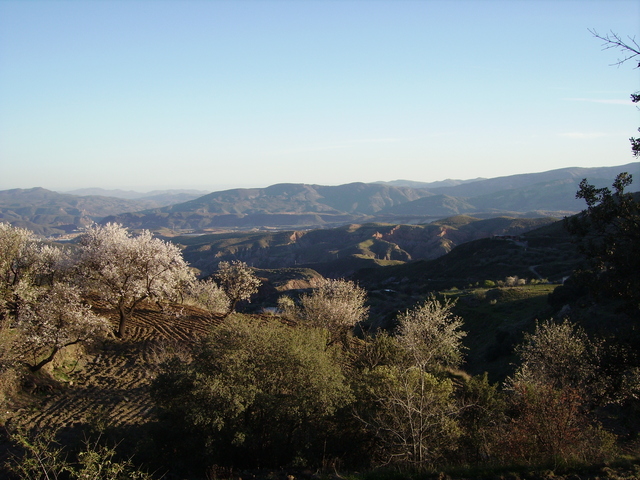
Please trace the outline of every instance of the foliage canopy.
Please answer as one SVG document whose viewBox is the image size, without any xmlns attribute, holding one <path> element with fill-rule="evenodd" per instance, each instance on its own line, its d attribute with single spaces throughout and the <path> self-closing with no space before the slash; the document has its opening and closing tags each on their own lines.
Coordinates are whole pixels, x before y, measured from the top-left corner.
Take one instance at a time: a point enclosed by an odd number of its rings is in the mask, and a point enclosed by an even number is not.
<svg viewBox="0 0 640 480">
<path fill-rule="evenodd" d="M 276 466 L 289 463 L 298 457 L 314 462 L 313 451 L 318 448 L 323 435 L 321 426 L 326 419 L 351 401 L 351 392 L 340 367 L 338 350 L 327 347 L 324 330 L 292 327 L 276 322 L 265 322 L 237 315 L 228 317 L 223 324 L 214 327 L 210 335 L 200 343 L 192 362 L 186 365 L 176 361 L 165 364 L 161 374 L 154 383 L 154 395 L 165 416 L 185 425 L 188 435 L 203 439 L 207 455 L 222 463 L 251 459 L 259 466 Z"/>
</svg>

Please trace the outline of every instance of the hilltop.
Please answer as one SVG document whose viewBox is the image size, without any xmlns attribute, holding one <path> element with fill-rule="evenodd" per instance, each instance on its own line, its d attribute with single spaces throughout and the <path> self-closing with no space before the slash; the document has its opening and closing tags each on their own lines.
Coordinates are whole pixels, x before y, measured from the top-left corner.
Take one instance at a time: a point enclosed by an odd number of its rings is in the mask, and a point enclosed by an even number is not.
<svg viewBox="0 0 640 480">
<path fill-rule="evenodd" d="M 87 189 L 84 195 L 76 195 L 68 193 L 60 193 L 38 187 L 28 189 L 13 189 L 0 191 L 0 221 L 9 223 L 18 227 L 26 228 L 42 235 L 58 235 L 71 232 L 94 222 L 99 221 L 108 216 L 130 211 L 142 210 L 166 205 L 176 202 L 183 202 L 194 197 L 193 193 L 152 192 L 150 196 L 115 196 L 104 195 L 105 191 L 98 189 Z"/>
<path fill-rule="evenodd" d="M 335 186 L 296 184 L 278 184 L 263 188 L 240 188 L 214 192 L 203 195 L 201 191 L 156 191 L 143 194 L 129 191 L 90 189 L 76 190 L 75 194 L 54 192 L 41 188 L 0 190 L 0 220 L 32 230 L 43 235 L 57 235 L 76 230 L 92 222 L 117 222 L 133 229 L 147 229 L 165 234 L 202 233 L 210 232 L 260 230 L 268 231 L 325 228 L 364 223 L 423 224 L 457 215 L 469 215 L 483 219 L 501 216 L 534 218 L 539 217 L 562 217 L 576 213 L 584 207 L 574 196 L 580 182 L 584 177 L 597 187 L 609 186 L 620 171 L 640 175 L 640 162 L 614 167 L 584 168 L 567 168 L 538 173 L 514 175 L 488 179 L 454 180 L 426 183 L 407 180 L 371 183 L 358 182 Z"/>
<path fill-rule="evenodd" d="M 482 218 L 501 216 L 537 217 L 543 216 L 560 217 L 576 213 L 582 209 L 581 202 L 574 196 L 583 177 L 599 187 L 609 185 L 620 171 L 636 172 L 640 171 L 640 162 L 616 167 L 586 168 L 568 168 L 539 173 L 517 175 L 464 182 L 446 182 L 435 185 L 415 182 L 386 184 L 382 183 L 353 183 L 335 186 L 296 184 L 278 184 L 265 188 L 235 189 L 212 193 L 188 202 L 138 212 L 115 215 L 104 220 L 117 222 L 131 228 L 162 229 L 198 231 L 219 229 L 294 228 L 322 228 L 353 223 L 376 222 L 414 224 L 425 223 L 459 214 L 470 214 Z"/>
</svg>

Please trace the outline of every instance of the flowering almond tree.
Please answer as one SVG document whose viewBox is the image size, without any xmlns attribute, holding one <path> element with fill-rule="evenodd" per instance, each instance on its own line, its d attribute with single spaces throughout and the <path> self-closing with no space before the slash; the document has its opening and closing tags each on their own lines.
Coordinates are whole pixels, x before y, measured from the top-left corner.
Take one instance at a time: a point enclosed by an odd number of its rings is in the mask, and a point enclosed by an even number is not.
<svg viewBox="0 0 640 480">
<path fill-rule="evenodd" d="M 369 310 L 365 303 L 367 299 L 366 291 L 354 282 L 342 279 L 323 279 L 311 294 L 303 294 L 300 298 L 300 305 L 296 305 L 289 297 L 282 297 L 279 301 L 279 306 L 286 316 L 299 320 L 312 327 L 323 328 L 329 331 L 331 335 L 330 343 L 334 343 L 340 340 L 344 340 L 350 331 L 360 322 L 366 320 Z"/>
<path fill-rule="evenodd" d="M 79 264 L 79 273 L 87 282 L 86 286 L 89 291 L 96 293 L 113 307 L 119 313 L 119 324 L 116 333 L 117 337 L 125 337 L 129 320 L 136 309 L 146 299 L 174 298 L 181 288 L 195 278 L 184 259 L 178 246 L 153 237 L 152 233 L 146 230 L 136 237 L 119 224 L 110 223 L 103 226 L 97 225 L 91 226 L 81 239 L 81 248 Z"/>
<path fill-rule="evenodd" d="M 38 242 L 31 231 L 13 226 L 7 223 L 0 223 L 0 319 L 5 319 L 11 317 L 17 317 L 22 305 L 32 293 L 32 278 L 34 274 L 35 267 L 38 262 Z"/>
<path fill-rule="evenodd" d="M 29 369 L 35 372 L 52 361 L 58 352 L 64 348 L 75 344 L 92 342 L 104 337 L 109 330 L 108 320 L 93 313 L 90 306 L 83 302 L 78 288 L 64 283 L 58 283 L 49 288 L 41 288 L 35 302 L 26 306 L 19 319 L 18 326 L 23 334 L 25 352 L 33 354 L 34 360 Z"/>
<path fill-rule="evenodd" d="M 228 299 L 228 306 L 226 315 L 233 313 L 238 302 L 245 300 L 250 301 L 251 296 L 258 292 L 260 286 L 263 282 L 256 277 L 252 269 L 245 263 L 237 260 L 231 262 L 223 261 L 219 263 L 217 272 L 215 276 L 220 288 L 224 291 Z"/>
</svg>

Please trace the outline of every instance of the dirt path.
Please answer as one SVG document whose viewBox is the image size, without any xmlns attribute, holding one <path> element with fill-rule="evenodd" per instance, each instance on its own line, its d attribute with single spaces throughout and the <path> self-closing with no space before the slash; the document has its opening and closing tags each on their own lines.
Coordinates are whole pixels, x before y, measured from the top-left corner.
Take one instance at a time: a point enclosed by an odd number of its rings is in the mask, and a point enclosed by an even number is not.
<svg viewBox="0 0 640 480">
<path fill-rule="evenodd" d="M 536 268 L 540 266 L 541 265 L 534 265 L 528 267 L 529 271 L 530 271 L 535 275 L 536 275 L 538 279 L 542 280 L 544 278 L 537 272 Z"/>
<path fill-rule="evenodd" d="M 74 427 L 98 420 L 116 427 L 142 424 L 149 420 L 154 408 L 149 393 L 149 386 L 161 361 L 207 332 L 208 327 L 219 320 L 200 310 L 188 307 L 171 309 L 164 312 L 154 305 L 136 313 L 130 324 L 127 341 L 109 340 L 95 353 L 89 356 L 87 362 L 82 369 L 70 375 L 71 381 L 52 390 L 38 393 L 39 400 L 17 411 L 10 422 L 29 429 Z"/>
</svg>

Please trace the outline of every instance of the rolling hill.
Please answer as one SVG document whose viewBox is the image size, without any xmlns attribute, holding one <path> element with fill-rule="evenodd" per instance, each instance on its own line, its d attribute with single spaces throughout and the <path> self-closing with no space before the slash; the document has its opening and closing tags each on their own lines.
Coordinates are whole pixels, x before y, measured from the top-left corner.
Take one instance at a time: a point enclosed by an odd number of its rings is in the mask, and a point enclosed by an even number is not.
<svg viewBox="0 0 640 480">
<path fill-rule="evenodd" d="M 347 276 L 362 268 L 399 264 L 416 260 L 437 258 L 448 253 L 457 245 L 477 239 L 498 235 L 518 235 L 556 220 L 548 217 L 533 219 L 503 217 L 490 219 L 479 219 L 468 216 L 458 216 L 425 225 L 405 225 L 376 223 L 354 224 L 334 228 L 310 230 L 266 232 L 239 232 L 205 235 L 172 237 L 171 241 L 184 246 L 183 255 L 189 263 L 207 275 L 213 272 L 220 261 L 241 260 L 254 267 L 264 269 L 274 269 L 292 267 L 304 267 L 311 268 L 326 276 L 340 277 Z"/>
<path fill-rule="evenodd" d="M 37 187 L 29 189 L 13 189 L 0 191 L 0 221 L 10 223 L 15 226 L 26 228 L 43 235 L 53 235 L 67 233 L 109 216 L 124 212 L 142 210 L 165 205 L 175 202 L 181 202 L 193 198 L 194 194 L 182 192 L 173 193 L 169 192 L 151 192 L 150 196 L 135 198 L 108 196 L 98 194 L 78 195 L 66 193 L 60 193 Z M 108 192 L 100 189 L 88 189 L 84 192 L 104 193 Z M 135 192 L 123 192 L 128 195 Z"/>
<path fill-rule="evenodd" d="M 154 209 L 108 217 L 105 221 L 114 221 L 132 228 L 190 230 L 278 228 L 322 228 L 353 223 L 377 222 L 419 224 L 459 214 L 472 214 L 476 217 L 517 216 L 536 217 L 543 216 L 560 217 L 578 212 L 585 206 L 574 197 L 580 182 L 584 177 L 597 186 L 609 186 L 620 171 L 640 172 L 640 162 L 614 167 L 590 168 L 568 168 L 544 172 L 462 182 L 450 181 L 427 184 L 428 188 L 415 187 L 421 183 L 404 181 L 412 186 L 377 183 L 357 183 L 335 186 L 296 184 L 278 184 L 265 188 L 235 189 L 212 193 L 191 201 Z"/>
<path fill-rule="evenodd" d="M 440 219 L 462 214 L 470 214 L 477 218 L 488 218 L 500 216 L 536 218 L 541 216 L 560 217 L 573 214 L 585 208 L 583 202 L 574 199 L 579 183 L 584 177 L 598 187 L 611 185 L 616 175 L 623 170 L 640 177 L 640 162 L 614 167 L 588 168 L 566 168 L 544 172 L 465 181 L 454 180 L 426 183 L 405 180 L 385 183 L 353 183 L 335 186 L 296 184 L 278 184 L 263 188 L 249 188 L 220 191 L 197 197 L 198 192 L 172 191 L 152 192 L 146 197 L 131 199 L 112 196 L 63 194 L 39 188 L 0 191 L 0 220 L 47 235 L 60 234 L 75 230 L 92 222 L 117 222 L 134 229 L 148 229 L 165 233 L 169 230 L 179 233 L 238 230 L 294 230 L 333 227 L 355 223 L 425 224 Z M 136 197 L 135 192 L 111 191 L 88 189 L 78 193 L 112 193 L 121 197 Z M 639 189 L 636 182 L 631 191 Z"/>
</svg>

